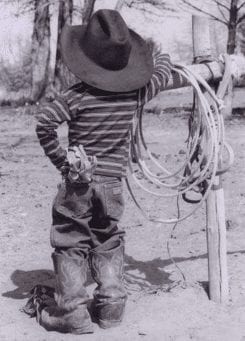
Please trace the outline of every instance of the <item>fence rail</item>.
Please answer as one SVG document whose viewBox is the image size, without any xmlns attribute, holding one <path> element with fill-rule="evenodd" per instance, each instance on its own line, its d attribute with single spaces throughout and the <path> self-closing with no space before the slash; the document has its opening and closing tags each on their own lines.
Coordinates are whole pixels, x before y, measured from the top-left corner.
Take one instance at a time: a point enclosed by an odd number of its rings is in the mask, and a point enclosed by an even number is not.
<svg viewBox="0 0 245 341">
<path fill-rule="evenodd" d="M 188 67 L 196 73 L 197 73 L 202 77 L 208 82 L 212 80 L 217 82 L 221 80 L 223 75 L 224 69 L 224 64 L 220 61 L 214 61 L 203 64 L 199 64 L 189 65 Z M 233 77 L 234 86 L 239 85 L 242 79 L 245 75 L 245 57 L 233 55 L 231 55 L 232 61 Z M 167 88 L 168 90 L 181 88 L 191 85 L 185 80 L 181 79 L 174 73 L 172 73 Z"/>
</svg>

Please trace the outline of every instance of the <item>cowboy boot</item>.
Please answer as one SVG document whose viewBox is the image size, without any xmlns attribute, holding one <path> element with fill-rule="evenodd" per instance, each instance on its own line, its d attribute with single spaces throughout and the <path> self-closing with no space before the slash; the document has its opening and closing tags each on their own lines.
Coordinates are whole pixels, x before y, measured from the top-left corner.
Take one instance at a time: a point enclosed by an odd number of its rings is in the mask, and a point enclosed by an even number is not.
<svg viewBox="0 0 245 341">
<path fill-rule="evenodd" d="M 94 292 L 94 315 L 101 328 L 109 328 L 118 325 L 122 320 L 125 308 L 125 305 L 127 297 L 126 291 L 123 284 L 123 273 L 124 251 L 124 244 L 119 244 L 118 246 L 112 249 L 104 251 L 105 250 L 92 250 L 90 254 L 90 261 L 92 276 L 98 285 Z"/>
<path fill-rule="evenodd" d="M 88 295 L 84 287 L 87 271 L 87 262 L 84 258 L 78 259 L 74 259 L 64 254 L 56 252 L 52 254 L 56 279 L 55 304 L 38 308 L 37 320 L 45 329 L 50 331 L 53 330 L 65 333 L 79 334 L 92 333 L 93 329 L 92 323 L 87 308 Z"/>
</svg>

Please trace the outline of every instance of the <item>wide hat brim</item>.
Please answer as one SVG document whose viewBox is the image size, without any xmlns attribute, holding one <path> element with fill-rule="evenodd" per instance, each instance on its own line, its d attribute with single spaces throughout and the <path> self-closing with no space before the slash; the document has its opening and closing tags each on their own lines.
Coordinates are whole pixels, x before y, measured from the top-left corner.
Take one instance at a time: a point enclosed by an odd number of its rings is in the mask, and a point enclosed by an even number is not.
<svg viewBox="0 0 245 341">
<path fill-rule="evenodd" d="M 86 29 L 86 25 L 67 26 L 63 29 L 61 37 L 61 51 L 63 60 L 71 72 L 80 79 L 87 84 L 103 90 L 114 92 L 126 92 L 138 89 L 147 84 L 151 77 L 153 72 L 153 60 L 152 55 L 144 39 L 132 30 L 129 30 L 130 35 L 131 51 L 127 65 L 122 70 L 111 70 L 103 68 L 88 57 L 84 51 L 81 42 L 83 40 Z"/>
</svg>

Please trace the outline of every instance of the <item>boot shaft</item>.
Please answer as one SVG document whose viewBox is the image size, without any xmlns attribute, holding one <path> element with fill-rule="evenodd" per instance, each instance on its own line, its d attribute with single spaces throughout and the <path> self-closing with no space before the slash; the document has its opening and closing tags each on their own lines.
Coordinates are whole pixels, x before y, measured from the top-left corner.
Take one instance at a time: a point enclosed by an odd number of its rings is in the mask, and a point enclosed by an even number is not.
<svg viewBox="0 0 245 341">
<path fill-rule="evenodd" d="M 87 308 L 88 295 L 87 294 L 84 285 L 86 279 L 87 269 L 87 260 L 82 255 L 77 257 L 72 257 L 72 250 L 61 250 L 60 252 L 56 251 L 52 255 L 54 266 L 56 281 L 56 287 L 55 300 L 52 304 L 40 307 L 37 310 L 37 320 L 46 330 L 67 333 L 80 334 L 93 333 L 93 326 Z"/>
<path fill-rule="evenodd" d="M 56 288 L 55 299 L 59 307 L 68 311 L 72 310 L 80 304 L 87 302 L 88 298 L 84 284 L 86 280 L 87 274 L 87 260 L 83 257 L 80 259 L 75 259 L 63 253 L 53 252 L 52 256 L 54 267 L 56 282 Z"/>
<path fill-rule="evenodd" d="M 91 251 L 90 264 L 93 277 L 98 285 L 94 292 L 94 314 L 99 324 L 103 328 L 109 328 L 117 325 L 122 321 L 127 297 L 126 291 L 124 287 L 123 280 L 124 250 L 124 244 L 120 244 L 116 247 L 107 251 L 97 250 Z"/>
<path fill-rule="evenodd" d="M 108 282 L 122 282 L 123 278 L 124 256 L 124 244 L 120 244 L 115 248 L 105 251 L 103 250 L 91 251 L 90 261 L 90 265 L 93 278 L 100 285 L 104 285 Z"/>
</svg>

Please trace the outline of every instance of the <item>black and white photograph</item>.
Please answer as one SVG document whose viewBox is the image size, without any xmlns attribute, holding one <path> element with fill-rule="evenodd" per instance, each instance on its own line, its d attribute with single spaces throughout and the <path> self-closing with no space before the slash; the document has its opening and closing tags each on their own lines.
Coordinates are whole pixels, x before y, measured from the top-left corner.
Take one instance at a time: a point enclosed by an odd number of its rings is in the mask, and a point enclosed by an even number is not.
<svg viewBox="0 0 245 341">
<path fill-rule="evenodd" d="M 0 341 L 245 341 L 245 0 L 0 0 L 0 289 Z"/>
</svg>

